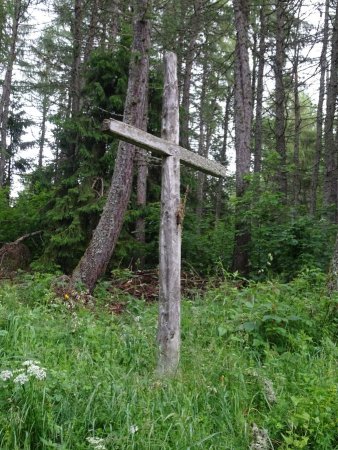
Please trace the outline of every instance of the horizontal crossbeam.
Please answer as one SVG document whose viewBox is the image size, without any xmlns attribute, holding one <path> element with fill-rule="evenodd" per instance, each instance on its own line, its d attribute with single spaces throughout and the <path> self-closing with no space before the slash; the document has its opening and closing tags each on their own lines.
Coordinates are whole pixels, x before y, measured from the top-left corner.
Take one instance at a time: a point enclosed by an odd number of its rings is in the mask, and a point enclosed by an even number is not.
<svg viewBox="0 0 338 450">
<path fill-rule="evenodd" d="M 120 139 L 162 156 L 177 156 L 182 163 L 210 175 L 218 177 L 226 177 L 227 175 L 225 167 L 221 164 L 203 157 L 184 148 L 175 144 L 169 142 L 137 128 L 122 122 L 112 119 L 106 119 L 103 123 L 102 130 L 109 132 L 119 137 Z"/>
</svg>

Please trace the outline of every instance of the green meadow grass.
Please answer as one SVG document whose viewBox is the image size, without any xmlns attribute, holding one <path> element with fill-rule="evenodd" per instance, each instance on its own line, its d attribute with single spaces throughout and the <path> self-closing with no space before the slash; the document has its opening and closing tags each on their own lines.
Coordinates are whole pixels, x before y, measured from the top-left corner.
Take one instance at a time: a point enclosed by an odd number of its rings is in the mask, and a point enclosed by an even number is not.
<svg viewBox="0 0 338 450">
<path fill-rule="evenodd" d="M 94 309 L 79 307 L 71 313 L 65 301 L 55 298 L 50 289 L 51 275 L 24 276 L 14 284 L 9 283 L 0 285 L 0 334 L 1 370 L 19 370 L 25 360 L 38 360 L 47 373 L 45 380 L 31 379 L 22 386 L 10 380 L 0 382 L 0 449 L 8 450 L 27 449 L 105 449 L 109 450 L 136 449 L 206 449 L 239 450 L 256 449 L 251 429 L 254 423 L 268 433 L 267 446 L 260 448 L 330 450 L 337 449 L 337 350 L 335 342 L 337 299 L 325 297 L 325 277 L 317 271 L 308 271 L 288 285 L 272 282 L 253 284 L 239 291 L 230 281 L 217 288 L 210 287 L 205 297 L 182 301 L 182 350 L 180 370 L 175 378 L 167 380 L 158 378 L 155 373 L 156 351 L 157 305 L 116 294 L 108 294 L 102 284 L 97 291 L 97 303 Z M 115 301 L 128 303 L 122 315 L 110 314 L 105 304 Z M 87 438 L 98 438 L 91 442 Z"/>
</svg>

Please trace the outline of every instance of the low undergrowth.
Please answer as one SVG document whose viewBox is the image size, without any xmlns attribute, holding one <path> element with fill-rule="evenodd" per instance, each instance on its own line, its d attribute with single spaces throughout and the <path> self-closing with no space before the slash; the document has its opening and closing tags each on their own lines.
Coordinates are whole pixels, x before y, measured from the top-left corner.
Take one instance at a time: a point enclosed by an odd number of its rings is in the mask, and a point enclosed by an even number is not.
<svg viewBox="0 0 338 450">
<path fill-rule="evenodd" d="M 308 271 L 289 284 L 270 282 L 255 284 L 239 289 L 230 281 L 209 290 L 203 298 L 182 302 L 182 353 L 180 371 L 172 380 L 158 379 L 155 374 L 156 352 L 157 305 L 110 293 L 101 284 L 97 291 L 96 308 L 69 310 L 66 299 L 56 299 L 50 289 L 51 277 L 44 275 L 24 276 L 14 284 L 3 284 L 0 288 L 0 448 L 5 450 L 48 449 L 78 450 L 173 449 L 225 449 L 242 450 L 271 449 L 292 450 L 297 449 L 330 450 L 337 449 L 337 349 L 335 343 L 337 299 L 325 296 L 325 278 L 319 271 Z M 115 302 L 127 304 L 121 315 L 112 314 L 107 306 Z"/>
</svg>

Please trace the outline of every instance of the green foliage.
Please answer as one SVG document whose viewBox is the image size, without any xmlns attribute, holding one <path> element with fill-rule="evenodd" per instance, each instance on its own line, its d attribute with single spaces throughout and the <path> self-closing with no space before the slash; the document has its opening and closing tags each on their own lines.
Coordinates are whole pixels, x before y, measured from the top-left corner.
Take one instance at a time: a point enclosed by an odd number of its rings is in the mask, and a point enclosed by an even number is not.
<svg viewBox="0 0 338 450">
<path fill-rule="evenodd" d="M 337 389 L 335 362 L 338 355 L 334 340 L 332 314 L 336 307 L 333 300 L 324 296 L 325 278 L 321 272 L 307 270 L 290 284 L 272 283 L 252 283 L 241 291 L 232 280 L 209 292 L 204 299 L 183 302 L 181 371 L 173 380 L 159 379 L 154 375 L 156 348 L 157 305 L 123 297 L 127 310 L 121 315 L 116 316 L 106 312 L 106 305 L 123 300 L 108 292 L 106 283 L 97 287 L 97 309 L 67 308 L 67 299 L 57 299 L 48 288 L 52 277 L 39 274 L 22 277 L 17 285 L 3 284 L 0 288 L 0 313 L 1 371 L 21 368 L 24 360 L 38 360 L 47 373 L 44 380 L 33 379 L 21 386 L 9 381 L 1 381 L 0 400 L 0 446 L 3 450 L 69 448 L 88 450 L 95 447 L 88 438 L 94 438 L 108 449 L 185 449 L 189 448 L 247 450 L 252 442 L 250 427 L 253 422 L 266 430 L 274 447 L 283 450 L 302 448 L 317 450 L 333 450 L 335 443 L 335 421 L 338 414 L 336 401 Z M 258 324 L 258 328 L 245 325 L 251 322 Z M 124 273 L 115 271 L 115 276 L 124 277 Z"/>
<path fill-rule="evenodd" d="M 284 279 L 290 280 L 305 268 L 318 268 L 326 271 L 332 255 L 336 232 L 336 226 L 321 218 L 315 218 L 305 214 L 298 214 L 290 207 L 283 204 L 279 195 L 269 191 L 261 192 L 258 199 L 256 193 L 257 186 L 253 183 L 250 190 L 246 194 L 244 201 L 250 204 L 245 213 L 245 218 L 251 225 L 250 264 L 251 264 L 250 273 L 253 278 L 264 278 L 277 275 Z"/>
<path fill-rule="evenodd" d="M 232 225 L 222 221 L 216 224 L 212 223 L 211 217 L 205 218 L 198 227 L 195 215 L 191 213 L 187 213 L 184 222 L 184 227 L 182 237 L 182 253 L 183 265 L 191 266 L 201 273 L 215 273 L 220 264 L 223 267 L 230 267 L 233 248 L 234 233 Z"/>
<path fill-rule="evenodd" d="M 59 115 L 53 119 L 56 126 L 55 134 L 60 147 L 61 157 L 58 177 L 54 191 L 54 199 L 50 202 L 46 215 L 48 222 L 47 230 L 48 244 L 42 259 L 62 267 L 64 271 L 69 272 L 74 268 L 85 249 L 97 224 L 105 201 L 113 170 L 118 141 L 107 134 L 101 132 L 102 121 L 108 117 L 121 119 L 123 110 L 128 81 L 129 60 L 130 56 L 124 47 L 129 45 L 128 38 L 126 42 L 124 38 L 114 53 L 96 49 L 92 52 L 85 75 L 85 83 L 82 94 L 83 106 L 81 114 L 71 118 Z M 126 219 L 126 225 L 123 231 L 115 257 L 118 264 L 122 261 L 127 264 L 144 250 L 135 241 L 133 235 L 135 220 L 141 212 L 146 218 L 149 210 L 152 222 L 151 206 L 145 211 L 140 212 L 134 208 Z M 163 78 L 153 71 L 150 78 L 150 121 L 149 126 L 153 132 L 160 132 L 159 112 L 161 102 L 160 87 Z M 153 252 L 146 249 L 146 253 L 151 254 L 153 260 Z M 150 194 L 150 205 L 152 199 Z"/>
<path fill-rule="evenodd" d="M 17 199 L 11 205 L 8 200 L 8 194 L 5 189 L 0 189 L 0 243 L 12 242 L 25 234 L 45 229 L 44 211 L 51 197 L 51 192 L 41 189 L 36 186 L 35 192 L 30 192 L 26 190 L 20 193 Z M 33 256 L 40 254 L 43 241 L 40 236 L 37 240 L 24 242 L 30 247 L 33 252 Z"/>
</svg>

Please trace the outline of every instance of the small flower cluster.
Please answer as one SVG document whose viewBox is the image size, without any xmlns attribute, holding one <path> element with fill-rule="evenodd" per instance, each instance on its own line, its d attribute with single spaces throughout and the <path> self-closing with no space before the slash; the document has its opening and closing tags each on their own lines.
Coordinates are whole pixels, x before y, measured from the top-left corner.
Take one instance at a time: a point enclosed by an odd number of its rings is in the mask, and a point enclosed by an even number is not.
<svg viewBox="0 0 338 450">
<path fill-rule="evenodd" d="M 12 378 L 13 374 L 14 373 L 10 370 L 4 370 L 0 372 L 0 379 L 4 381 L 6 381 Z"/>
<path fill-rule="evenodd" d="M 131 425 L 130 428 L 130 433 L 133 434 L 137 433 L 139 429 L 137 425 Z"/>
<path fill-rule="evenodd" d="M 95 450 L 106 450 L 106 448 L 104 444 L 105 440 L 101 438 L 95 437 L 87 437 L 86 439 L 90 445 L 94 447 Z"/>
<path fill-rule="evenodd" d="M 277 402 L 277 398 L 273 385 L 272 381 L 266 378 L 264 378 L 263 381 L 264 393 L 268 403 L 271 404 L 273 404 Z"/>
<path fill-rule="evenodd" d="M 269 450 L 270 446 L 270 441 L 268 433 L 266 429 L 260 429 L 254 422 L 252 425 L 252 434 L 253 440 L 250 446 L 250 450 Z"/>
<path fill-rule="evenodd" d="M 22 363 L 23 368 L 15 370 L 4 370 L 0 372 L 0 379 L 3 381 L 8 381 L 12 379 L 14 383 L 19 385 L 23 385 L 29 381 L 31 377 L 41 381 L 45 379 L 47 375 L 46 370 L 40 366 L 38 361 L 28 360 Z"/>
</svg>

